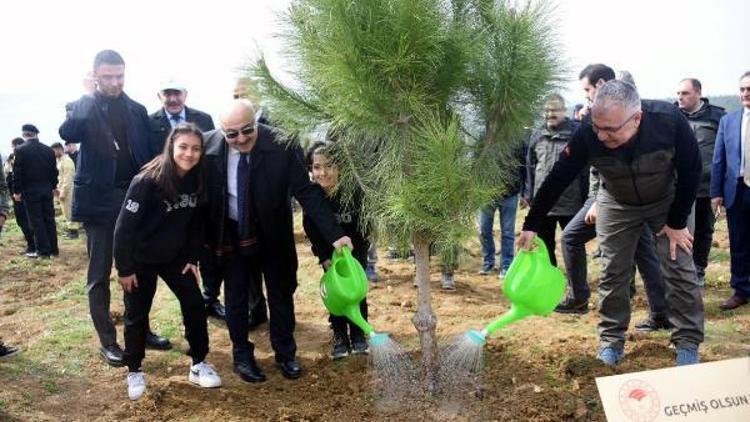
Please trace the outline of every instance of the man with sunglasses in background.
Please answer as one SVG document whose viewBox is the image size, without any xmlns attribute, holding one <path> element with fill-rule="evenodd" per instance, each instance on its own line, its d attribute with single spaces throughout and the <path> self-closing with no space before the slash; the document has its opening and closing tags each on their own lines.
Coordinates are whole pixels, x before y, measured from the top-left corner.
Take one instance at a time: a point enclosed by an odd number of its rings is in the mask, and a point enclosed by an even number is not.
<svg viewBox="0 0 750 422">
<path fill-rule="evenodd" d="M 599 325 L 600 343 L 598 357 L 605 365 L 614 366 L 624 357 L 625 334 L 630 320 L 630 298 L 629 287 L 633 274 L 633 259 L 643 225 L 647 224 L 657 235 L 657 251 L 663 272 L 669 321 L 673 328 L 671 340 L 676 349 L 676 365 L 699 363 L 698 347 L 704 336 L 704 314 L 702 298 L 692 258 L 692 237 L 687 226 L 701 174 L 701 161 L 698 146 L 689 124 L 676 106 L 660 101 L 641 100 L 634 86 L 625 82 L 612 80 L 599 87 L 589 115 L 584 120 L 535 196 L 518 241 L 520 247 L 529 250 L 544 217 L 564 190 L 587 164 L 599 170 L 601 184 L 597 197 L 598 216 L 596 222 L 596 229 L 602 252 L 603 271 L 598 290 L 601 304 Z"/>
<path fill-rule="evenodd" d="M 301 149 L 296 142 L 278 143 L 273 128 L 256 122 L 254 108 L 248 100 L 239 99 L 232 102 L 220 116 L 221 129 L 205 133 L 207 183 L 209 202 L 207 225 L 208 241 L 225 284 L 226 320 L 233 348 L 234 371 L 246 382 L 260 382 L 266 379 L 254 356 L 254 345 L 249 339 L 248 306 L 260 292 L 261 276 L 264 281 L 268 298 L 270 338 L 277 365 L 285 378 L 294 379 L 301 375 L 302 368 L 296 357 L 296 345 L 293 335 L 295 324 L 293 295 L 297 285 L 296 272 L 298 264 L 293 233 L 293 219 L 290 195 L 295 197 L 334 247 L 352 246 L 350 239 L 344 235 L 320 190 L 309 179 Z"/>
</svg>

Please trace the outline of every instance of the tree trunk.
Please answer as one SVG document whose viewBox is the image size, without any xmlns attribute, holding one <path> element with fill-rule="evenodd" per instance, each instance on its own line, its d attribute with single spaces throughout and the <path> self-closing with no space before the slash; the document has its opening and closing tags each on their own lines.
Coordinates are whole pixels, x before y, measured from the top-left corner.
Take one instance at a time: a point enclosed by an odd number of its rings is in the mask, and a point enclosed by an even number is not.
<svg viewBox="0 0 750 422">
<path fill-rule="evenodd" d="M 437 319 L 432 309 L 429 279 L 430 270 L 429 259 L 430 238 L 424 234 L 416 233 L 413 238 L 416 269 L 416 278 L 418 289 L 418 307 L 412 321 L 420 336 L 422 380 L 423 386 L 427 392 L 434 392 L 437 386 L 438 362 L 438 352 L 435 331 L 437 323 Z"/>
</svg>

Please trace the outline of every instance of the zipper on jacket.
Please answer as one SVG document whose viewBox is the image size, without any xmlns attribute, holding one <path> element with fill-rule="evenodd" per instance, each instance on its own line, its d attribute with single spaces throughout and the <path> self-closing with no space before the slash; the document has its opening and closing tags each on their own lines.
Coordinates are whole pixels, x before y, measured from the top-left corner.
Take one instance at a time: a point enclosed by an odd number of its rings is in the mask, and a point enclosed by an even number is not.
<svg viewBox="0 0 750 422">
<path fill-rule="evenodd" d="M 644 204 L 637 185 L 636 180 L 636 176 L 631 164 L 629 164 L 628 166 L 629 172 L 630 170 L 631 179 L 636 196 L 640 205 Z"/>
</svg>

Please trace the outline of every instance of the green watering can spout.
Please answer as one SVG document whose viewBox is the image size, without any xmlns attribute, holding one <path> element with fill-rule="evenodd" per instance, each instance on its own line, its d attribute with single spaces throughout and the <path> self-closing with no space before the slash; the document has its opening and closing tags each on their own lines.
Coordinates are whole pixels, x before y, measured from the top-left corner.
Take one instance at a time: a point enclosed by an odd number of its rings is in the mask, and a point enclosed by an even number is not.
<svg viewBox="0 0 750 422">
<path fill-rule="evenodd" d="M 504 279 L 503 292 L 512 304 L 510 310 L 484 328 L 481 332 L 471 331 L 468 335 L 473 341 L 485 340 L 485 338 L 501 328 L 531 315 L 546 316 L 557 306 L 565 293 L 566 283 L 564 274 L 556 267 L 550 263 L 548 254 L 545 244 L 536 236 L 533 241 L 537 246 L 536 250 L 527 251 L 521 250 L 512 263 Z"/>
<path fill-rule="evenodd" d="M 486 326 L 483 331 L 486 336 L 490 336 L 499 329 L 533 314 L 533 312 L 521 306 L 512 305 L 510 310 L 508 311 L 499 318 L 495 320 Z"/>
<path fill-rule="evenodd" d="M 359 304 L 352 306 L 348 306 L 345 310 L 345 315 L 349 320 L 360 328 L 366 334 L 364 335 L 370 336 L 374 331 L 373 327 L 365 320 L 361 314 L 359 307 Z"/>
<path fill-rule="evenodd" d="M 343 247 L 341 252 L 334 251 L 331 261 L 331 265 L 321 279 L 320 294 L 324 304 L 331 314 L 338 316 L 345 316 L 353 323 L 363 330 L 365 334 L 369 336 L 374 333 L 373 327 L 362 317 L 359 306 L 361 301 L 365 298 L 368 290 L 368 281 L 364 270 L 357 260 L 353 257 L 348 247 Z"/>
</svg>

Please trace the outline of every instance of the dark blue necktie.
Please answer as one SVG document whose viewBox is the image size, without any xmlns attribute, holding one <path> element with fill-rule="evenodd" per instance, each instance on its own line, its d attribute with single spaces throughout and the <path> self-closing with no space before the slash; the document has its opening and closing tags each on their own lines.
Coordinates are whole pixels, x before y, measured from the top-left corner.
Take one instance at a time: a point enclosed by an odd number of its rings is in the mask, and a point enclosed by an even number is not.
<svg viewBox="0 0 750 422">
<path fill-rule="evenodd" d="M 247 233 L 246 232 L 248 221 L 247 222 L 248 206 L 247 199 L 249 191 L 250 165 L 249 163 L 250 153 L 241 153 L 237 168 L 237 188 L 238 224 L 239 234 Z"/>
<path fill-rule="evenodd" d="M 179 114 L 174 114 L 170 117 L 174 124 L 174 126 L 175 126 L 180 123 L 181 119 L 181 115 Z"/>
</svg>

